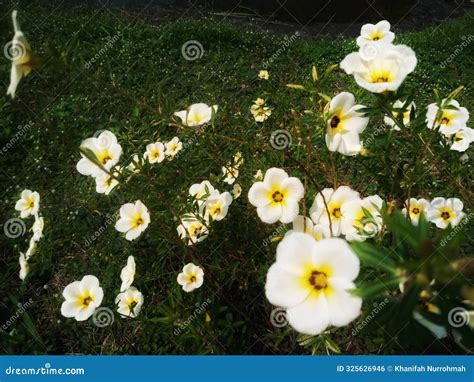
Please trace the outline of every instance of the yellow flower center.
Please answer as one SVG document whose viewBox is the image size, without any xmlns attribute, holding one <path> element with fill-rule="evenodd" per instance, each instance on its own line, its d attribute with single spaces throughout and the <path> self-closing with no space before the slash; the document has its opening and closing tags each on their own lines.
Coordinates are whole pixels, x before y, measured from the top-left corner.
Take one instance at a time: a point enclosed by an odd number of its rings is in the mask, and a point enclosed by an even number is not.
<svg viewBox="0 0 474 382">
<path fill-rule="evenodd" d="M 311 275 L 308 280 L 309 283 L 314 289 L 319 291 L 319 290 L 327 288 L 327 276 L 324 272 L 320 272 L 316 270 L 315 270 L 311 272 Z"/>
<path fill-rule="evenodd" d="M 373 33 L 370 37 L 370 39 L 374 41 L 378 41 L 382 39 L 382 35 L 378 32 Z"/>
<path fill-rule="evenodd" d="M 127 306 L 128 305 L 130 310 L 132 310 L 137 306 L 138 302 L 139 301 L 135 298 L 133 298 L 128 302 Z"/>
<path fill-rule="evenodd" d="M 107 151 L 102 151 L 97 157 L 98 161 L 104 165 L 107 164 L 108 161 L 112 159 L 112 158 L 111 154 Z"/>
<path fill-rule="evenodd" d="M 144 224 L 144 220 L 141 215 L 136 215 L 134 218 L 134 226 L 137 227 Z"/>
<path fill-rule="evenodd" d="M 331 267 L 324 265 L 316 267 L 312 264 L 307 264 L 305 267 L 306 270 L 300 280 L 302 287 L 310 291 L 310 297 L 317 297 L 320 293 L 331 294 L 333 291 L 329 281 L 330 278 L 333 273 Z"/>
</svg>

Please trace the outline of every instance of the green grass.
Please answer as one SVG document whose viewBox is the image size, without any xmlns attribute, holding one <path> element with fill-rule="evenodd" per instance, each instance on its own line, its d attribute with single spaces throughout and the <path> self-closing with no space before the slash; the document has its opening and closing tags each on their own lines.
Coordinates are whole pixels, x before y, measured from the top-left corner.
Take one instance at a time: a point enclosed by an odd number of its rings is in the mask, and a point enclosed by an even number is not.
<svg viewBox="0 0 474 382">
<path fill-rule="evenodd" d="M 174 354 L 295 354 L 311 352 L 311 347 L 299 346 L 296 333 L 289 328 L 275 330 L 269 319 L 272 307 L 264 297 L 265 274 L 274 258 L 274 245 L 264 246 L 264 240 L 278 228 L 261 223 L 246 196 L 256 170 L 277 166 L 303 179 L 305 173 L 281 151 L 273 150 L 269 144 L 270 133 L 276 129 L 288 129 L 295 138 L 301 128 L 312 123 L 303 111 L 314 106 L 304 94 L 285 88 L 287 83 L 310 83 L 312 64 L 323 70 L 357 48 L 353 40 L 331 39 L 312 41 L 298 39 L 282 50 L 283 39 L 215 21 L 181 21 L 152 27 L 110 11 L 80 8 L 54 10 L 21 2 L 19 21 L 34 51 L 41 56 L 45 65 L 21 82 L 15 101 L 0 94 L 0 141 L 3 147 L 15 134 L 18 127 L 33 121 L 33 125 L 0 160 L 1 186 L 1 223 L 16 215 L 14 205 L 24 187 L 41 193 L 41 212 L 46 221 L 45 234 L 25 284 L 18 279 L 18 252 L 26 249 L 29 234 L 14 240 L 1 236 L 1 323 L 15 312 L 17 303 L 32 298 L 33 304 L 0 339 L 2 351 L 7 353 Z M 456 21 L 449 21 L 425 32 L 397 35 L 397 41 L 415 49 L 419 62 L 415 72 L 406 81 L 407 92 L 413 92 L 420 111 L 434 100 L 433 87 L 445 95 L 461 84 L 468 86 L 457 99 L 470 110 L 474 110 L 473 69 L 474 44 L 470 44 L 444 69 L 440 66 L 466 37 L 474 34 L 473 12 Z M 116 188 L 109 196 L 96 194 L 93 180 L 76 172 L 80 142 L 103 128 L 114 132 L 123 148 L 123 160 L 144 152 L 146 144 L 159 139 L 165 141 L 176 135 L 190 145 L 174 160 L 148 169 L 145 177 Z M 378 194 L 401 205 L 406 196 L 404 172 L 412 154 L 406 145 L 394 140 L 389 164 L 377 141 L 372 149 L 376 158 L 329 156 L 322 137 L 313 141 L 319 156 L 308 163 L 319 188 L 345 183 L 365 195 Z M 116 319 L 113 325 L 100 329 L 90 322 L 80 323 L 60 316 L 61 292 L 66 285 L 88 273 L 98 277 L 105 292 L 104 306 L 111 307 L 120 284 L 119 273 L 129 255 L 134 255 L 137 263 L 136 287 L 146 296 L 141 316 L 134 320 Z M 240 150 L 245 161 L 238 182 L 243 186 L 243 195 L 232 204 L 227 219 L 213 226 L 210 236 L 199 246 L 185 247 L 176 234 L 177 223 L 171 210 L 185 211 L 188 186 L 207 178 L 221 190 L 227 189 L 220 176 L 221 166 Z M 469 210 L 472 203 L 472 163 L 460 164 L 458 152 L 443 151 L 443 155 L 424 162 L 425 169 L 411 186 L 412 195 L 459 197 Z M 351 338 L 351 326 L 333 331 L 331 337 L 343 353 L 416 353 L 430 345 L 432 338 L 418 344 L 381 341 L 380 330 Z M 141 199 L 151 211 L 152 223 L 138 241 L 128 242 L 107 222 L 107 216 L 116 212 L 123 203 Z M 177 129 L 169 124 L 173 113 L 197 102 L 220 105 L 215 124 L 197 136 L 192 129 Z M 206 273 L 204 287 L 185 295 L 175 280 L 183 265 L 191 261 L 204 266 Z M 375 98 L 356 86 L 352 78 L 337 70 L 326 80 L 325 91 L 330 97 L 343 90 L 352 91 L 361 103 L 370 104 Z M 253 100 L 262 96 L 273 108 L 273 115 L 263 124 L 255 123 L 249 111 Z M 203 57 L 192 62 L 182 58 L 181 47 L 188 40 L 198 40 L 205 49 Z M 211 319 L 209 323 L 202 312 L 177 336 L 174 332 L 208 297 L 212 301 L 206 309 Z M 12 38 L 9 9 L 2 6 L 0 35 L 5 42 Z M 432 344 L 428 353 L 461 352 L 449 339 Z M 270 81 L 258 81 L 257 72 L 280 48 L 280 53 L 269 66 Z M 0 61 L 0 88 L 7 89 L 10 68 L 8 60 Z M 305 158 L 305 148 L 295 140 L 292 151 L 296 157 Z M 309 208 L 318 189 L 312 185 L 304 203 Z M 85 241 L 103 226 L 107 228 L 89 247 Z M 120 32 L 118 39 L 101 55 L 100 50 Z M 96 53 L 101 56 L 88 69 L 84 68 Z M 472 240 L 464 244 L 464 253 L 472 252 Z M 373 119 L 367 131 L 380 122 Z M 324 344 L 315 351 L 325 353 Z"/>
</svg>

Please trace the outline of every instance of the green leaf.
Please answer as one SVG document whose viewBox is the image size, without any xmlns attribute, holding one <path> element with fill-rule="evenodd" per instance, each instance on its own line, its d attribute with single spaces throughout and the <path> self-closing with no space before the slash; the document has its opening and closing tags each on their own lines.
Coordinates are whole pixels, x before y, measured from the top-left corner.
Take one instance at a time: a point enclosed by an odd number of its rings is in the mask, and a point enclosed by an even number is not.
<svg viewBox="0 0 474 382">
<path fill-rule="evenodd" d="M 371 266 L 392 274 L 396 273 L 396 268 L 394 263 L 389 253 L 384 249 L 379 248 L 370 243 L 364 242 L 353 242 L 351 245 L 352 248 L 358 256 L 364 265 Z"/>
</svg>

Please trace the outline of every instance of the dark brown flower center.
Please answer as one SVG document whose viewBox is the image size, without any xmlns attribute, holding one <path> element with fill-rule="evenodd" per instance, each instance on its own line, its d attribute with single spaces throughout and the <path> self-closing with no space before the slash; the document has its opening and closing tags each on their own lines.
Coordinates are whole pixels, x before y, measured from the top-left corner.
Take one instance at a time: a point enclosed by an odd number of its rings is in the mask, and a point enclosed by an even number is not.
<svg viewBox="0 0 474 382">
<path fill-rule="evenodd" d="M 284 197 L 284 195 L 279 191 L 275 191 L 272 195 L 273 200 L 275 203 L 279 203 L 283 201 Z"/>
<path fill-rule="evenodd" d="M 340 122 L 340 118 L 337 116 L 333 116 L 330 122 L 331 129 L 332 128 L 337 128 Z"/>
<path fill-rule="evenodd" d="M 311 272 L 311 275 L 308 280 L 310 284 L 315 290 L 319 290 L 327 288 L 327 276 L 324 272 L 320 272 L 315 270 Z"/>
</svg>

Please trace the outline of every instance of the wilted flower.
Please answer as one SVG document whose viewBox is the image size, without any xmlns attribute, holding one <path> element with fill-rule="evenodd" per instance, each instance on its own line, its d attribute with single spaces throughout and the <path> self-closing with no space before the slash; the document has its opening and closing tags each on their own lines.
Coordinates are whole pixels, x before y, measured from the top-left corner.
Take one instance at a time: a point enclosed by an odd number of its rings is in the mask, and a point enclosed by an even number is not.
<svg viewBox="0 0 474 382">
<path fill-rule="evenodd" d="M 16 202 L 15 206 L 15 210 L 19 211 L 21 218 L 26 218 L 32 215 L 36 215 L 38 213 L 40 200 L 40 196 L 38 192 L 34 192 L 28 189 L 24 189 L 21 194 L 21 198 Z"/>
<path fill-rule="evenodd" d="M 258 169 L 255 175 L 254 174 L 254 179 L 258 181 L 264 180 L 263 179 L 263 173 L 261 169 Z"/>
<path fill-rule="evenodd" d="M 150 222 L 150 216 L 147 208 L 139 199 L 134 203 L 127 203 L 121 206 L 120 211 L 120 219 L 116 222 L 115 227 L 118 232 L 126 233 L 125 238 L 130 241 L 136 239 L 148 226 Z"/>
<path fill-rule="evenodd" d="M 257 100 L 255 100 L 253 105 L 251 106 L 250 110 L 256 122 L 262 122 L 266 120 L 270 116 L 272 111 L 269 107 L 265 106 L 265 100 L 261 98 L 257 98 Z"/>
<path fill-rule="evenodd" d="M 229 164 L 226 166 L 222 166 L 222 170 L 224 177 L 223 181 L 229 185 L 233 184 L 239 175 L 239 171 L 238 167 Z"/>
<path fill-rule="evenodd" d="M 74 317 L 78 321 L 82 321 L 86 320 L 93 315 L 95 309 L 101 305 L 103 298 L 103 289 L 99 286 L 99 281 L 94 275 L 85 275 L 81 281 L 75 281 L 65 287 L 63 291 L 63 296 L 65 300 L 61 307 L 61 314 L 65 317 L 70 318 Z"/>
<path fill-rule="evenodd" d="M 15 34 L 9 46 L 9 50 L 6 52 L 11 60 L 12 64 L 10 78 L 10 83 L 6 94 L 9 95 L 13 98 L 15 98 L 16 90 L 21 79 L 29 74 L 33 68 L 33 57 L 30 45 L 20 28 L 17 18 L 17 12 L 15 9 L 12 13 L 12 17 Z"/>
<path fill-rule="evenodd" d="M 360 315 L 362 299 L 352 295 L 351 290 L 355 288 L 354 281 L 359 272 L 359 259 L 344 240 L 336 238 L 323 239 L 317 242 L 311 235 L 296 232 L 290 235 L 285 236 L 277 248 L 276 261 L 268 270 L 265 288 L 267 300 L 274 305 L 285 308 L 288 321 L 291 326 L 300 333 L 315 335 L 322 333 L 329 326 L 346 326 Z"/>
<path fill-rule="evenodd" d="M 19 278 L 22 280 L 24 280 L 29 273 L 30 271 L 30 267 L 27 259 L 24 254 L 20 252 L 19 261 L 20 267 Z"/>
<path fill-rule="evenodd" d="M 241 196 L 242 190 L 242 186 L 241 188 L 240 184 L 234 184 L 232 191 L 233 198 L 236 199 Z"/>
<path fill-rule="evenodd" d="M 355 98 L 351 93 L 343 92 L 334 97 L 330 103 L 329 109 L 330 117 L 327 123 L 326 134 L 325 138 L 327 146 L 330 151 L 336 151 L 345 155 L 355 155 L 360 152 L 362 147 L 359 138 L 359 134 L 363 132 L 368 124 L 369 119 L 363 116 L 359 111 L 364 106 L 355 104 Z"/>
<path fill-rule="evenodd" d="M 115 303 L 118 307 L 117 312 L 122 316 L 134 318 L 138 316 L 143 304 L 143 294 L 134 287 L 130 287 L 124 291 L 120 293 L 116 296 Z"/>
<path fill-rule="evenodd" d="M 249 191 L 248 196 L 250 203 L 256 207 L 259 218 L 264 222 L 270 224 L 280 221 L 283 223 L 290 223 L 297 217 L 299 210 L 299 201 L 304 195 L 304 186 L 298 178 L 289 176 L 283 169 L 275 168 L 270 168 L 266 173 L 263 182 L 257 182 L 253 184 Z"/>
<path fill-rule="evenodd" d="M 408 216 L 410 220 L 414 225 L 418 225 L 420 217 L 423 215 L 427 218 L 427 212 L 430 206 L 430 202 L 428 200 L 421 198 L 419 199 L 411 198 L 405 201 L 405 208 L 403 208 L 402 212 L 405 217 L 408 211 Z"/>
<path fill-rule="evenodd" d="M 129 256 L 127 260 L 127 264 L 126 265 L 121 271 L 120 277 L 122 282 L 121 284 L 120 291 L 123 292 L 129 288 L 133 283 L 136 270 L 136 264 L 133 256 Z"/>
<path fill-rule="evenodd" d="M 213 115 L 213 114 L 217 113 L 218 105 L 210 106 L 204 103 L 198 103 L 192 105 L 186 110 L 179 111 L 174 113 L 175 116 L 179 117 L 184 125 L 189 126 L 199 126 L 204 124 L 210 121 Z"/>
<path fill-rule="evenodd" d="M 427 212 L 427 214 L 429 221 L 435 224 L 439 228 L 445 229 L 450 225 L 453 227 L 457 225 L 462 219 L 466 215 L 463 211 L 463 205 L 462 201 L 457 198 L 450 198 L 446 199 L 441 197 L 436 197 L 438 198 L 433 199 Z"/>
<path fill-rule="evenodd" d="M 426 118 L 426 122 L 429 129 L 439 128 L 439 131 L 444 134 L 452 134 L 465 127 L 469 119 L 469 112 L 465 107 L 461 107 L 458 101 L 453 99 L 448 101 L 449 100 L 444 99 L 441 104 L 441 111 L 436 103 L 430 104 L 428 107 Z"/>
<path fill-rule="evenodd" d="M 33 235 L 31 240 L 36 242 L 40 240 L 43 236 L 44 224 L 44 218 L 37 215 L 35 215 L 35 221 L 32 227 Z"/>
<path fill-rule="evenodd" d="M 188 264 L 184 266 L 182 272 L 178 275 L 177 280 L 178 284 L 182 286 L 182 289 L 186 292 L 190 292 L 202 286 L 204 279 L 204 274 L 203 269 L 197 266 L 192 263 L 188 263 Z"/>
</svg>

